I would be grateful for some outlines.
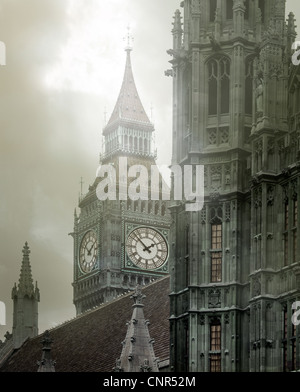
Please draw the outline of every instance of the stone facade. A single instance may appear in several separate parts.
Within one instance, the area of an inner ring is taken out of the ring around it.
[[[174,371],[208,372],[213,371],[288,371],[300,368],[298,328],[292,324],[292,305],[300,296],[299,276],[300,222],[298,211],[298,195],[300,191],[299,92],[300,68],[291,65],[292,43],[296,37],[293,13],[285,21],[285,1],[209,0],[185,0],[181,4],[185,12],[176,11],[173,28],[174,45],[170,52],[172,69],[165,73],[172,76],[174,89],[173,164],[205,165],[205,202],[202,211],[190,213],[185,211],[184,204],[174,202],[171,208],[172,217],[170,270],[171,274],[171,366]]]

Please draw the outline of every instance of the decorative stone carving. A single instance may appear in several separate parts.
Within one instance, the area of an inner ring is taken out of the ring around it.
[[[269,206],[273,206],[274,202],[274,191],[275,189],[273,185],[269,185],[271,186],[268,186],[267,193],[267,205]]]
[[[200,315],[199,319],[199,323],[201,326],[205,325],[205,316],[204,315]]]
[[[229,314],[225,314],[225,318],[224,316],[225,320],[225,324],[227,324],[227,326],[230,322],[230,319]]]
[[[253,279],[252,288],[252,293],[254,297],[259,296],[261,293],[261,283],[259,278],[255,278]]]
[[[213,289],[209,290],[208,304],[209,308],[217,308],[221,306],[221,293],[219,289]]]
[[[230,202],[227,202],[225,205],[225,220],[226,222],[230,222],[231,218],[231,209]]]

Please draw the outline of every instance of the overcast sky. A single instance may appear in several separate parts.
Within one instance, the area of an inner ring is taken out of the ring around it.
[[[127,24],[131,25],[134,41],[132,61],[135,80],[141,99],[146,110],[155,123],[159,164],[170,164],[171,155],[172,79],[164,76],[164,71],[170,68],[169,57],[165,52],[172,47],[171,31],[174,12],[181,5],[179,0],[0,0],[0,40],[6,43],[7,65],[0,68],[0,188],[1,192],[0,215],[0,301],[5,302],[7,309],[7,326],[0,326],[0,340],[12,324],[12,310],[11,289],[19,277],[24,243],[28,241],[31,251],[31,262],[33,277],[38,283],[41,293],[41,301],[39,305],[39,324],[40,332],[75,316],[75,309],[72,302],[73,258],[73,242],[68,233],[72,232],[74,208],[78,205],[78,196],[80,189],[80,177],[84,179],[84,193],[94,180],[102,144],[101,132],[105,122],[105,112],[108,119],[113,109],[121,86],[125,63],[124,40]],[[287,9],[295,11],[296,17],[300,21],[300,5],[298,0],[287,0]]]

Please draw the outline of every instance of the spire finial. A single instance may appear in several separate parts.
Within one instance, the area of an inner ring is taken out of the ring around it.
[[[142,294],[141,286],[139,285],[137,285],[137,286],[134,293],[130,298],[134,300],[134,304],[137,305],[137,304],[142,305],[142,301],[146,296]]]
[[[129,52],[132,51],[133,47],[132,46],[134,39],[131,33],[131,29],[129,24],[128,23],[127,30],[127,35],[128,36],[124,37],[124,42],[126,39],[127,43],[126,41],[127,44],[125,48],[125,51]]]
[[[28,244],[28,242],[26,241],[24,246],[22,252],[24,256],[29,256],[30,254],[30,250]]]

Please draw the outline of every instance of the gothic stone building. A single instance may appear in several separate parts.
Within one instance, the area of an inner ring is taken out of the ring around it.
[[[74,236],[74,301],[78,314],[76,318],[52,330],[43,340],[45,351],[53,338],[53,359],[57,360],[56,371],[96,371],[154,369],[182,372],[249,372],[292,371],[300,369],[299,328],[292,321],[294,303],[300,300],[300,247],[298,201],[300,190],[300,67],[292,64],[292,44],[296,37],[294,16],[291,12],[286,21],[284,0],[183,0],[183,13],[176,11],[173,28],[174,45],[170,52],[172,68],[166,75],[172,75],[174,88],[173,149],[172,165],[203,165],[205,198],[202,211],[186,212],[185,202],[173,201],[170,206],[171,222],[164,201],[98,201],[97,193],[98,178],[80,202],[80,215],[75,214]],[[151,147],[153,127],[145,114],[134,84],[128,47],[124,80],[116,107],[104,131],[105,151],[101,158],[102,164],[112,163],[117,167],[119,157],[127,157],[129,164],[153,165],[155,156]],[[36,371],[36,362],[41,356],[40,338],[34,337],[37,332],[36,314],[39,292],[31,283],[27,245],[24,249],[23,265],[19,287],[12,290],[18,315],[14,329],[18,347],[26,335],[29,339],[18,349],[8,333],[5,347],[0,347],[0,371]],[[147,360],[128,363],[135,345],[134,333],[137,319],[145,326],[145,316],[152,324],[136,348],[138,356],[143,352],[143,341],[147,343]],[[23,283],[29,279],[31,304],[30,310],[31,330],[24,329],[22,303],[24,292]],[[151,280],[158,279],[142,289],[146,296],[144,314],[139,298],[133,309],[128,295],[123,293]],[[154,237],[167,248],[158,248],[156,255],[163,259],[165,252],[158,250],[170,250],[170,256],[164,260],[154,260],[150,254]],[[149,343],[149,336],[156,340],[155,353],[160,359],[159,364]],[[133,315],[126,334],[124,324]],[[94,310],[86,310],[107,301]]]
[[[173,28],[174,47],[170,50],[172,69],[166,73],[173,76],[174,98],[173,153],[172,164],[205,165],[205,200],[203,209],[198,212],[185,212],[184,203],[174,202],[171,208],[172,213],[171,297],[170,331],[171,335],[171,366],[174,371],[204,372],[229,371],[288,371],[300,368],[299,329],[292,322],[292,304],[300,298],[300,247],[298,203],[300,192],[300,146],[299,142],[300,124],[300,68],[291,64],[292,44],[296,37],[294,15],[290,13],[286,22],[284,0],[186,0],[181,3],[184,12],[176,11]]]

